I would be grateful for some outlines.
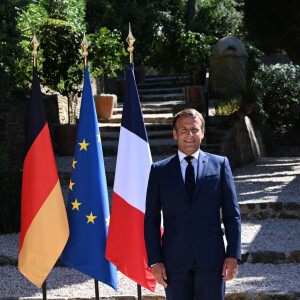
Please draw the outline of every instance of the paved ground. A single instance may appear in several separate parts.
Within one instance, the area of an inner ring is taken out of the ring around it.
[[[265,158],[251,165],[236,169],[234,173],[239,203],[252,203],[256,201],[273,202],[300,202],[300,157],[295,158]],[[300,263],[280,263],[267,264],[253,263],[247,262],[240,265],[236,279],[227,284],[227,293],[244,293],[252,295],[256,293],[268,294],[283,294],[287,295],[298,293],[294,298],[279,298],[283,299],[300,299]],[[300,252],[300,220],[269,219],[256,221],[248,220],[243,220],[242,253],[255,253],[267,251],[279,252],[285,254],[294,251]],[[47,279],[48,289],[48,296],[52,297],[79,298],[89,298],[94,296],[94,288],[93,281],[86,276],[72,269],[55,267]],[[0,299],[6,299],[10,297],[41,297],[41,291],[34,286],[23,277],[15,266],[2,265],[0,269]],[[0,257],[5,256],[15,260],[18,254],[18,234],[0,236]],[[136,295],[136,284],[118,272],[119,295]],[[112,296],[117,295],[112,289],[100,283],[100,294],[104,296]],[[162,295],[163,289],[159,286],[155,292]],[[152,294],[148,291],[144,290],[142,294]]]

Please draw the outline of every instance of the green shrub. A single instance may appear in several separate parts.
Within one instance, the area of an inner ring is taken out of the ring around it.
[[[236,111],[240,108],[240,102],[238,99],[234,98],[233,99],[227,100],[221,100],[216,103],[216,114],[219,115],[228,115]]]
[[[298,122],[300,121],[300,67],[292,64],[286,64],[266,65],[262,64],[256,73],[253,82],[253,88],[258,92],[258,100],[262,103],[263,108],[267,115],[267,121],[271,126],[272,130],[283,129],[289,129]]]
[[[22,186],[21,172],[15,171],[10,170],[6,165],[5,160],[5,154],[2,152],[0,152],[0,195],[1,200],[0,219],[0,234],[7,233],[19,232],[20,228],[21,210],[21,184]]]

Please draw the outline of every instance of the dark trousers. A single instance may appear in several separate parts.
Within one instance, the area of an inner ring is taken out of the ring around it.
[[[205,270],[200,268],[195,264],[191,270],[187,272],[169,273],[167,271],[167,281],[168,285],[165,291],[167,300],[225,300],[225,283],[222,279],[222,274],[221,270]]]

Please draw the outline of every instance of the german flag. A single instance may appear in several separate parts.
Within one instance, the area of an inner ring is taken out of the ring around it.
[[[38,68],[34,67],[31,94],[26,142],[26,155],[23,168],[22,193],[21,225],[18,266],[21,273],[36,286],[40,288],[59,257],[67,242],[69,235],[69,228],[66,211],[60,185],[48,126],[43,105],[37,69]]]

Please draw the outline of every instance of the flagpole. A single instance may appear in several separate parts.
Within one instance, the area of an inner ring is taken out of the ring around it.
[[[37,50],[39,46],[39,42],[36,36],[35,26],[34,28],[33,26],[33,37],[31,42],[33,49],[32,53],[33,57],[33,67],[36,68],[37,66],[37,58],[38,52]],[[47,291],[46,280],[45,280],[42,285],[42,290],[43,300],[47,300]]]
[[[135,41],[135,39],[132,33],[131,26],[130,22],[129,25],[129,32],[128,36],[126,40],[129,46],[127,49],[130,54],[130,63],[133,63],[133,52],[134,48],[133,45]],[[142,300],[142,292],[141,285],[137,284],[137,290],[138,300]]]
[[[45,280],[42,286],[42,288],[43,300],[47,300],[47,293],[46,284],[46,280]]]
[[[88,53],[87,48],[88,48],[90,44],[87,39],[84,31],[84,36],[81,45],[83,49],[82,55],[84,56],[84,66],[86,69],[88,65],[87,63],[87,59]],[[99,300],[99,283],[97,279],[94,279],[95,289],[95,300]]]
[[[98,280],[95,279],[94,281],[95,283],[95,299],[98,300],[99,300],[99,289]]]

